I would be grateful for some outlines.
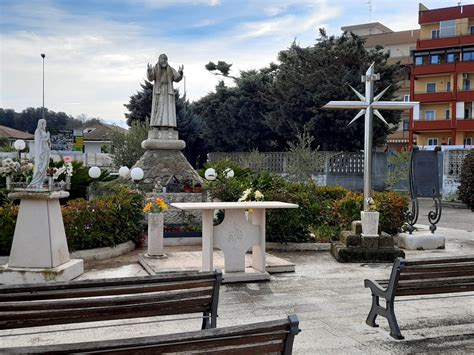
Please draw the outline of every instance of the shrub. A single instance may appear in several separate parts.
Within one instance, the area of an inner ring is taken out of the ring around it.
[[[339,223],[343,225],[344,228],[348,228],[353,220],[360,220],[360,212],[363,208],[363,195],[360,193],[352,192],[348,192],[345,196],[340,199],[335,201],[334,206],[334,216]]]
[[[134,191],[123,188],[118,188],[113,195],[103,196],[91,201],[87,201],[83,199],[71,200],[63,209],[63,217],[70,250],[87,249],[114,246],[129,240],[138,241],[142,235],[143,227],[142,225],[144,200],[142,195]]]
[[[16,219],[18,214],[18,206],[11,203],[9,203],[0,208],[0,255],[9,255],[13,238],[16,223]]]
[[[400,232],[405,222],[405,215],[407,211],[409,200],[407,196],[401,193],[393,192],[382,192],[380,193],[376,193],[373,197],[375,202],[376,208],[380,213],[379,222],[380,230],[392,235]]]
[[[474,150],[471,150],[466,156],[463,162],[461,170],[460,179],[460,185],[458,189],[459,199],[474,211]]]

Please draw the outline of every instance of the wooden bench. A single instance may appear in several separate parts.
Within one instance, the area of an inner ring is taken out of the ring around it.
[[[50,325],[148,317],[197,313],[203,313],[202,329],[216,327],[219,290],[222,279],[222,274],[219,270],[215,272],[182,272],[143,277],[105,279],[8,286],[0,286],[0,329],[23,328]]]
[[[404,339],[400,332],[394,311],[394,301],[396,297],[419,295],[428,295],[474,291],[474,257],[459,257],[455,258],[438,258],[408,261],[402,258],[397,258],[394,263],[389,280],[385,280],[371,281],[366,279],[364,282],[365,287],[370,287],[372,295],[372,306],[366,321],[369,326],[374,327],[378,326],[375,322],[377,315],[387,318],[390,328],[390,335],[396,339]],[[386,307],[380,306],[379,299],[380,297],[386,300]]]
[[[278,353],[288,355],[292,353],[294,338],[300,331],[298,318],[294,315],[290,315],[287,319],[244,325],[213,329],[207,329],[193,332],[124,339],[52,345],[45,346],[10,348],[3,349],[9,353],[46,353],[50,354],[59,353],[84,353],[93,352],[104,353],[125,352],[129,354],[151,354],[191,352],[195,354],[224,354],[228,353],[237,354],[259,354]]]

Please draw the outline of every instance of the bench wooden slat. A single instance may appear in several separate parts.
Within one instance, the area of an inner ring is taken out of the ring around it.
[[[273,321],[229,327],[225,328],[207,329],[197,332],[193,332],[156,336],[88,342],[31,347],[8,348],[9,353],[17,353],[46,352],[52,354],[56,353],[87,352],[113,353],[122,352],[129,354],[157,354],[165,352],[180,352],[232,354],[239,354],[279,352],[290,354],[294,337],[299,331],[297,317],[293,315],[284,320]]]
[[[9,329],[21,327],[30,327],[55,324],[65,324],[81,322],[88,322],[106,320],[160,316],[175,314],[182,314],[203,312],[210,309],[209,300],[207,299],[180,300],[176,302],[162,303],[134,304],[122,306],[85,308],[62,310],[40,311],[14,312],[3,312],[0,316],[0,329]]]
[[[466,263],[462,264],[441,264],[437,265],[433,264],[429,265],[422,265],[403,268],[401,271],[401,274],[418,273],[427,273],[449,271],[456,271],[470,273],[474,273],[474,263]]]
[[[120,286],[105,286],[86,288],[84,289],[76,288],[69,290],[66,289],[50,290],[38,292],[34,291],[21,293],[5,294],[0,294],[0,302],[7,301],[16,301],[39,300],[53,299],[90,297],[124,295],[124,294],[141,293],[159,292],[177,290],[181,290],[206,287],[213,287],[214,283],[214,280],[195,280],[197,281],[183,282],[177,282],[137,285],[129,285],[125,284]]]
[[[179,282],[184,282],[200,280],[211,280],[215,279],[215,272],[194,272],[177,272],[163,273],[151,276],[131,277],[116,278],[96,279],[67,282],[54,282],[38,284],[3,285],[0,286],[0,294],[7,293],[30,293],[33,287],[36,292],[58,290],[71,290],[80,288],[85,289],[85,288],[106,287],[128,285],[135,285]]]
[[[399,280],[419,280],[436,278],[455,277],[467,275],[465,271],[453,270],[451,271],[444,271],[428,273],[401,273],[399,277]]]
[[[419,288],[423,288],[430,287],[434,285],[444,286],[470,283],[474,283],[474,275],[470,275],[466,276],[460,276],[449,278],[450,277],[440,278],[423,279],[419,280],[418,279],[412,280],[400,280],[397,286],[397,289],[412,288],[416,287]]]
[[[396,296],[423,295],[439,294],[454,293],[474,291],[474,284],[473,283],[469,284],[450,286],[443,286],[435,287],[435,286],[427,288],[411,288],[396,290]]]
[[[13,311],[18,312],[23,311],[42,310],[69,309],[89,307],[114,306],[139,303],[155,302],[156,303],[165,301],[198,298],[202,298],[207,297],[211,301],[213,288],[204,288],[206,289],[195,291],[175,292],[143,294],[128,296],[130,295],[124,295],[109,297],[88,298],[86,302],[84,299],[61,299],[34,301],[4,302],[0,303],[0,311]]]
[[[433,258],[408,260],[404,260],[405,266],[420,265],[443,264],[471,262],[474,262],[474,257],[468,256],[464,257],[442,258]]]

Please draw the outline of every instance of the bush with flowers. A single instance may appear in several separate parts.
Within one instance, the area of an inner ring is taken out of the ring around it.
[[[168,208],[167,204],[166,204],[162,198],[158,198],[154,199],[147,199],[145,205],[143,209],[143,212],[148,213],[161,213],[167,210]]]
[[[316,240],[328,240],[339,235],[340,231],[348,227],[352,220],[359,220],[363,202],[363,194],[352,192],[340,186],[318,186],[311,181],[305,182],[297,182],[287,181],[282,177],[266,172],[257,172],[242,168],[226,159],[206,167],[213,167],[219,176],[215,181],[207,182],[206,186],[212,198],[224,201],[253,201],[257,200],[255,193],[260,192],[266,201],[279,201],[299,204],[299,209],[280,209],[268,210],[266,221],[267,240],[277,242],[312,242]],[[402,227],[404,223],[404,216],[409,202],[405,195],[394,192],[381,192],[374,194],[372,208],[380,212],[380,230],[390,234],[396,234]],[[231,178],[226,178],[222,175],[227,166],[235,171],[235,176]],[[218,222],[223,217],[218,215]]]
[[[143,237],[143,196],[138,192],[125,187],[117,187],[111,194],[102,196],[90,201],[79,199],[72,200],[62,207],[62,213],[69,250],[78,250],[105,247],[111,247],[130,240],[137,242]],[[0,255],[9,255],[13,238],[18,210],[18,206],[12,203],[8,203],[0,208]]]
[[[238,202],[253,201],[263,201],[264,199],[264,195],[258,190],[253,188],[249,188],[245,190],[244,190],[241,197],[238,200]]]

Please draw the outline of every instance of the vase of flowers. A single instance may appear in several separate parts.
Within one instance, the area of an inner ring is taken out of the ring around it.
[[[238,202],[262,201],[264,200],[264,195],[258,190],[251,188],[247,188],[249,189],[244,190],[241,197],[238,200]],[[249,223],[252,223],[252,217],[253,209],[247,209],[245,213],[246,218]]]
[[[375,203],[371,197],[368,202],[369,202],[369,211],[361,211],[362,234],[368,236],[378,236],[379,216],[379,212],[376,211]]]
[[[163,212],[167,210],[168,207],[162,198],[159,198],[147,200],[144,208],[144,212],[147,213],[148,219],[148,256],[154,257],[159,256],[164,256],[163,249],[163,241],[164,219]]]

